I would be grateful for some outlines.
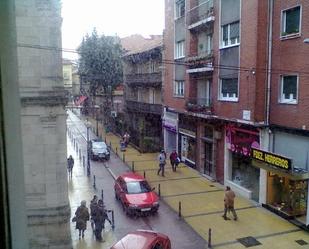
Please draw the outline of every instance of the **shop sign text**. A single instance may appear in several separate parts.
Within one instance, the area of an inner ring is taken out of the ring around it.
[[[252,148],[252,152],[251,154],[253,159],[255,159],[266,163],[285,170],[291,170],[292,166],[290,165],[292,164],[291,159],[278,155],[268,152]]]

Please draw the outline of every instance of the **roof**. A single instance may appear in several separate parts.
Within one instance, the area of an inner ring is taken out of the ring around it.
[[[121,39],[121,45],[127,52],[124,54],[127,55],[135,54],[151,50],[152,49],[159,47],[163,45],[163,36],[161,35],[151,35],[150,38],[146,38],[141,35],[137,34],[122,38]]]
[[[124,182],[136,181],[140,181],[145,180],[144,177],[143,177],[140,175],[136,173],[131,172],[125,173],[120,176],[126,181]]]

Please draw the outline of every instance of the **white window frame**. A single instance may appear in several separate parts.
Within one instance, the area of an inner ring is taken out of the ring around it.
[[[293,36],[299,36],[301,33],[302,15],[302,6],[300,5],[295,5],[297,6],[290,7],[281,11],[281,22],[280,37],[283,38]],[[299,7],[300,9],[299,14],[300,12],[299,21],[299,27],[298,32],[286,34],[286,13],[287,11],[292,9],[296,8]]]
[[[185,81],[183,80],[175,80],[174,82],[174,86],[173,93],[174,97],[184,97],[185,89]],[[182,92],[181,90],[182,88]]]
[[[232,47],[232,46],[236,46],[240,45],[240,22],[238,21],[236,22],[234,22],[227,24],[221,26],[221,48]],[[232,41],[230,37],[230,28],[232,24],[235,24],[233,23],[238,23],[239,27],[239,34],[234,43],[232,43]],[[228,28],[228,35],[227,44],[224,43],[223,36],[223,29],[226,25]]]
[[[185,0],[176,0],[175,3],[175,20],[183,17],[185,14]],[[181,14],[181,8],[182,4],[180,3],[183,3],[184,5],[184,12],[182,16]]]
[[[208,55],[212,54],[213,46],[213,36],[212,34],[208,34],[207,37],[207,43],[206,52]]]
[[[297,104],[298,102],[299,83],[299,75],[295,74],[290,74],[292,75],[280,75],[280,86],[279,99],[279,103],[290,104]],[[294,99],[290,93],[290,98],[285,98],[283,91],[283,89],[284,77],[288,77],[286,76],[295,76],[296,78],[296,98]]]
[[[185,42],[186,41],[182,40],[175,43],[175,54],[174,58],[177,59],[184,58],[185,56]]]
[[[224,80],[220,78],[219,80],[220,82],[219,100],[228,101],[237,102],[239,97],[239,79],[238,77],[237,88],[237,96],[234,94],[230,96],[230,94],[227,95],[229,96],[223,96],[222,91],[222,80]]]

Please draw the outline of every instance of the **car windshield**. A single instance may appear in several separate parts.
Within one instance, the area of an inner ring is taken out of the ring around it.
[[[151,191],[151,189],[147,182],[145,181],[139,181],[135,182],[128,182],[127,185],[127,190],[128,194],[135,194],[142,193],[146,193]]]
[[[94,142],[93,145],[93,149],[105,149],[106,148],[106,144],[103,142]]]

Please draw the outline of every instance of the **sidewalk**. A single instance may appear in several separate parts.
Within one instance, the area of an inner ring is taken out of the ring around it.
[[[225,221],[221,216],[223,212],[223,204],[224,190],[222,185],[208,180],[196,171],[182,164],[178,167],[177,172],[172,172],[169,161],[165,168],[165,177],[157,176],[158,165],[156,153],[140,153],[130,145],[125,152],[120,152],[119,145],[120,137],[111,133],[105,134],[105,129],[99,123],[99,134],[125,162],[130,168],[134,167],[135,171],[142,175],[144,174],[151,185],[161,192],[161,200],[165,201],[175,212],[179,213],[179,204],[181,201],[181,216],[195,231],[207,241],[209,228],[211,228],[212,234],[211,240],[212,248],[243,248],[256,245],[256,248],[279,249],[309,248],[309,234],[292,224],[278,216],[261,207],[247,199],[237,196],[235,200],[235,205],[239,220],[237,221],[229,220]],[[95,128],[96,122],[89,117],[89,120]]]

